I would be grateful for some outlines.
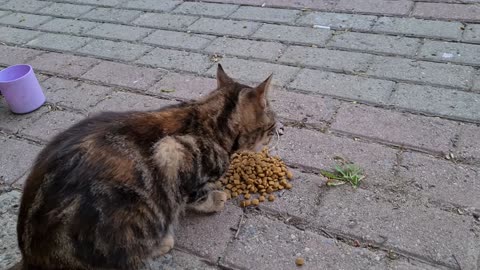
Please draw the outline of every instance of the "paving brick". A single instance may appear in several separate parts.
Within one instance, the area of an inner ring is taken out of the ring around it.
[[[11,14],[1,18],[0,23],[3,24],[15,26],[20,26],[25,27],[34,28],[43,23],[51,19],[51,17],[31,14],[19,13],[13,13]]]
[[[177,250],[174,250],[154,260],[149,264],[147,269],[161,269],[165,270],[186,269],[194,269],[213,270],[218,269],[205,262],[205,259],[197,257],[193,255]]]
[[[461,158],[469,162],[476,164],[477,166],[480,165],[480,147],[478,143],[480,140],[480,127],[477,125],[465,125],[459,137],[458,154]]]
[[[120,3],[124,1],[122,0],[55,0],[55,2],[67,2],[81,4],[89,4],[99,6],[116,6]]]
[[[243,36],[247,36],[249,35],[258,28],[259,24],[257,23],[245,21],[237,21],[217,19],[207,18],[201,18],[188,27],[189,30],[220,35]]]
[[[185,29],[199,18],[194,16],[172,14],[164,13],[145,13],[133,21],[132,23],[137,25],[162,28],[169,29]]]
[[[299,74],[295,80],[289,85],[289,87],[300,90],[354,100],[360,100],[368,102],[378,103],[382,104],[387,102],[388,97],[393,89],[394,83],[390,81],[367,78],[363,77],[339,74],[313,70],[304,69]]]
[[[81,5],[77,5],[65,3],[53,3],[53,4],[47,7],[43,8],[38,11],[39,13],[57,16],[73,17],[77,17],[81,15],[86,13],[94,8],[93,6]]]
[[[65,54],[51,52],[43,54],[30,61],[30,64],[37,70],[41,71],[69,76],[77,77],[83,74],[93,66],[99,63],[100,61],[96,59]]]
[[[455,4],[441,3],[417,3],[413,11],[412,15],[416,17],[438,19],[445,19],[463,21],[475,21],[480,22],[480,6],[476,5]]]
[[[2,150],[2,155],[0,155],[0,180],[2,180],[9,184],[13,183],[16,180],[22,176],[29,168],[32,164],[36,156],[41,148],[38,146],[30,144],[24,141],[20,141],[15,139],[11,139],[3,137],[0,137],[0,147]]]
[[[31,41],[27,43],[27,45],[38,48],[53,50],[68,51],[73,51],[83,46],[92,40],[90,38],[71,36],[72,35],[57,34],[49,33],[45,33]]]
[[[418,36],[439,38],[458,39],[461,37],[463,24],[456,22],[439,21],[427,20],[412,18],[381,17],[380,17],[375,24],[372,29],[374,31],[396,34],[400,34]]]
[[[390,111],[383,109],[360,105],[346,104],[337,111],[336,119],[331,128],[335,130],[386,142],[401,146],[406,146],[410,148],[425,150],[433,152],[439,152],[448,153],[452,147],[452,141],[459,130],[459,126],[456,122],[434,118]]]
[[[335,2],[328,0],[298,0],[294,1],[288,0],[211,0],[210,2],[232,3],[237,4],[250,5],[266,7],[286,7],[290,8],[295,7],[303,8],[322,9],[330,9],[335,6]]]
[[[471,42],[475,42],[480,43],[480,24],[468,24],[466,28],[465,26],[465,31],[463,36],[463,40]]]
[[[142,111],[155,110],[161,108],[161,107],[175,104],[176,102],[168,100],[151,97],[132,93],[124,92],[114,92],[109,95],[103,100],[97,104],[94,108],[90,109],[90,112],[93,113],[104,111]]]
[[[70,19],[56,18],[44,24],[39,27],[40,30],[44,30],[57,32],[61,32],[79,35],[83,35],[88,31],[96,26],[100,25],[100,23]]]
[[[129,65],[104,61],[99,64],[83,75],[82,78],[94,81],[102,82],[106,84],[145,90],[151,86],[156,81],[160,78],[163,72],[158,70],[141,67],[137,67]]]
[[[234,231],[230,228],[236,228],[243,212],[240,208],[228,203],[227,204],[225,209],[221,212],[209,215],[190,213],[180,221],[180,227],[176,233],[177,241],[177,245],[183,249],[187,250],[216,262],[222,255],[228,243],[234,235]],[[199,230],[204,233],[199,234]]]
[[[480,93],[480,71],[477,71],[477,73],[475,77],[474,76],[474,81],[472,90],[476,92]]]
[[[3,98],[0,101],[0,130],[5,131],[12,133],[17,133],[24,129],[27,126],[38,119],[47,111],[46,106],[40,108],[33,112],[26,114],[20,114],[22,115],[12,113],[9,109],[6,103]],[[43,85],[43,83],[40,84]]]
[[[181,1],[171,0],[165,0],[161,1],[153,0],[138,0],[134,1],[129,1],[123,2],[121,6],[123,7],[136,9],[152,11],[170,11],[176,7],[177,5],[181,3]]]
[[[480,183],[476,180],[480,178],[478,168],[460,164],[456,164],[450,161],[436,159],[416,153],[407,153],[402,154],[401,163],[399,167],[399,178],[408,183],[406,186],[410,193],[412,193],[431,198],[438,201],[453,204],[463,208],[469,208],[473,207],[477,210],[480,210],[480,202],[478,199],[480,196]]]
[[[94,56],[101,57],[107,59],[121,60],[128,61],[132,61],[136,59],[152,48],[149,46],[124,42],[120,42],[105,40],[94,40],[88,44],[77,51],[79,52]]]
[[[39,35],[40,35],[40,32],[36,31],[6,27],[0,26],[0,41],[3,42],[15,44],[19,44],[17,45],[23,44],[33,39]]]
[[[51,2],[42,1],[34,0],[23,0],[21,1],[10,1],[4,4],[2,4],[2,9],[3,9],[28,12],[34,12],[38,10],[51,4]]]
[[[142,38],[148,35],[152,30],[144,28],[130,26],[122,25],[108,23],[104,23],[99,25],[86,33],[86,34],[98,37],[121,40],[134,41]]]
[[[315,48],[300,46],[290,46],[282,55],[279,61],[300,66],[317,67],[340,71],[348,71],[353,72],[364,71],[373,57],[368,54],[335,50],[320,48]]]
[[[263,269],[267,270],[284,269],[296,269],[295,261],[297,257],[301,257],[305,258],[305,263],[301,269],[385,269],[388,260],[383,253],[376,251],[371,251],[365,248],[355,248],[339,242],[334,239],[327,238],[308,231],[300,230],[281,221],[275,221],[266,217],[249,215],[244,221],[238,239],[228,246],[224,260],[227,266],[237,269]],[[347,255],[350,260],[337,259]]]
[[[376,16],[368,15],[349,14],[339,13],[317,12],[309,12],[298,19],[297,22],[298,24],[312,26],[322,26],[329,27],[333,29],[349,29],[366,31],[370,30],[372,26],[378,18]]]
[[[368,0],[360,1],[340,0],[335,7],[335,10],[340,11],[345,11],[357,13],[364,13],[388,15],[408,15],[410,11],[411,6],[413,5],[413,1],[401,0]]]
[[[266,79],[271,74],[273,74],[273,85],[282,86],[289,82],[295,75],[299,69],[294,67],[285,66],[261,62],[257,62],[233,58],[223,58],[220,62],[227,73],[233,77],[243,82],[258,84]],[[206,73],[212,76],[216,75],[217,65],[215,65]]]
[[[396,163],[396,157],[397,151],[377,144],[369,143],[344,137],[337,137],[330,134],[327,135],[317,131],[284,127],[284,135],[280,137],[280,141],[276,149],[273,153],[282,157],[287,163],[316,168],[329,170],[337,164],[336,160],[340,157],[355,163],[362,168],[368,177],[362,183],[362,187],[367,189],[377,185],[384,186],[395,182],[393,175],[393,169]]]
[[[204,50],[211,53],[222,54],[250,57],[261,59],[271,60],[275,60],[286,47],[280,43],[255,41],[249,40],[229,38],[222,37],[217,39]]]
[[[143,56],[135,62],[150,65],[156,67],[171,69],[175,69],[194,72],[201,73],[205,71],[212,64],[207,56],[202,54],[180,51],[157,48]]]
[[[170,96],[186,100],[198,99],[199,98],[206,95],[215,89],[216,89],[217,85],[216,79],[195,76],[183,74],[173,73],[168,73],[158,82],[148,90],[149,93]]]
[[[43,90],[48,102],[50,102],[50,97],[53,96],[55,91],[60,90],[67,91],[73,89],[79,85],[80,83],[79,81],[66,79],[56,77],[52,77],[41,83]],[[48,107],[48,104],[47,106],[44,107]]]
[[[436,115],[446,116],[456,118],[472,120],[480,120],[480,109],[478,105],[480,101],[480,94],[425,86],[404,84],[400,84],[392,96],[391,104],[398,107],[425,112]]]
[[[470,86],[473,75],[473,68],[471,67],[448,64],[440,63],[435,63],[389,57],[375,57],[373,63],[367,71],[367,74],[391,79],[433,84],[464,88],[468,88]]]
[[[144,39],[143,38],[143,42],[156,45],[189,49],[202,49],[215,38],[214,36],[202,35],[187,33],[161,30],[157,30]]]
[[[71,83],[76,83],[74,87],[63,87],[63,84],[58,87],[59,83],[54,83],[54,85],[50,87],[50,80],[54,79],[56,78],[50,78],[43,83],[48,90],[48,101],[57,105],[61,107],[65,107],[86,111],[91,107],[95,105],[101,100],[105,98],[106,96],[112,92],[112,88],[107,87],[84,83],[79,83],[75,81]]]
[[[414,56],[420,44],[420,39],[409,38],[397,36],[390,36],[374,34],[350,32],[347,32],[334,35],[332,39],[328,42],[328,46],[331,46],[341,48],[358,50],[376,53],[381,53]]]
[[[7,65],[5,66],[14,65],[20,63],[24,63],[28,60],[44,52],[42,52],[42,51],[24,48],[9,46],[4,45],[0,45],[0,64]]]
[[[6,11],[0,10],[0,17],[2,17],[6,15],[12,13],[10,11]]]
[[[302,13],[296,10],[281,9],[269,8],[263,8],[246,6],[242,6],[237,10],[233,14],[229,16],[229,18],[249,20],[270,22],[285,23],[293,23],[297,17]]]
[[[428,40],[424,42],[419,53],[419,57],[427,59],[442,61],[454,62],[458,63],[475,65],[480,67],[480,45],[457,43]]]
[[[100,21],[104,22],[125,23],[130,22],[139,16],[143,12],[134,10],[127,10],[108,8],[97,8],[93,10],[82,16],[82,18]]]
[[[17,219],[18,215],[19,204],[21,193],[17,191],[11,191],[0,195],[0,204],[9,209],[4,213],[0,215],[0,225],[2,229],[0,232],[0,249],[2,250],[2,254],[0,256],[0,269],[10,269],[15,267],[16,263],[20,262],[21,258],[21,254],[18,248],[16,230]]]
[[[304,27],[300,27],[280,25],[265,24],[255,32],[252,37],[262,39],[267,39],[299,43],[312,44],[319,45],[323,46],[328,38],[330,37],[332,32],[324,29],[317,29]]]
[[[480,243],[474,219],[468,216],[444,211],[431,206],[424,206],[422,200],[410,198],[401,198],[402,194],[397,194],[400,198],[385,199],[386,194],[359,189],[354,192],[340,189],[332,189],[322,195],[314,221],[318,226],[329,230],[342,231],[366,241],[373,241],[384,248],[397,250],[402,253],[413,254],[431,262],[446,265],[451,268],[457,268],[459,264],[462,269],[475,269],[479,253]]]
[[[80,114],[67,111],[53,110],[43,115],[40,119],[39,119],[32,124],[27,127],[23,132],[27,136],[35,139],[39,139],[43,141],[49,141],[56,135],[84,118],[84,116]]]
[[[175,13],[180,13],[194,15],[201,15],[212,16],[225,17],[235,11],[239,7],[235,5],[223,4],[210,3],[192,2],[184,2],[173,11]]]

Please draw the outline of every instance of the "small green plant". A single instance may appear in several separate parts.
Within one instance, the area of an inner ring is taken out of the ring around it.
[[[359,185],[361,180],[365,177],[362,169],[358,166],[352,163],[343,163],[340,165],[336,164],[333,172],[322,170],[319,172],[330,180],[326,181],[328,186],[336,186],[345,184],[350,183],[356,189]]]

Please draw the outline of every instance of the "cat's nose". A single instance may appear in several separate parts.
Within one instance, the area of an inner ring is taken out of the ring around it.
[[[279,135],[282,136],[284,133],[284,126],[281,122],[277,121],[276,124],[276,129]]]

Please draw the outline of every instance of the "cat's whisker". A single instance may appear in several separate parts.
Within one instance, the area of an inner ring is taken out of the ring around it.
[[[275,129],[276,139],[276,141],[274,145],[270,148],[269,147],[269,151],[274,150],[278,145],[280,139],[280,135],[278,129]]]

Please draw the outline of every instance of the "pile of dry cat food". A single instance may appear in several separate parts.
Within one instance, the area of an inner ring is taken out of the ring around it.
[[[241,207],[255,206],[267,200],[271,201],[275,200],[274,192],[285,189],[291,189],[292,185],[290,181],[294,175],[287,168],[285,164],[279,157],[270,155],[266,147],[260,152],[244,152],[233,154],[230,166],[224,178],[222,178],[216,183],[219,188],[223,187],[229,198],[243,197],[240,203]]]

